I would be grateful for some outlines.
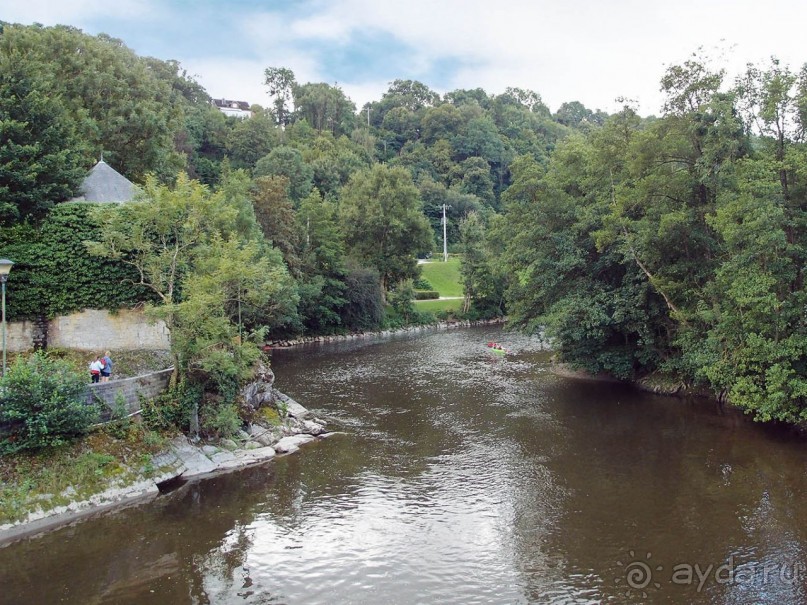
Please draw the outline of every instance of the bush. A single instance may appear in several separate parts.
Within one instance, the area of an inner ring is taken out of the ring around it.
[[[417,290],[432,290],[434,289],[431,283],[427,279],[423,277],[418,277],[414,282],[414,288]]]
[[[99,413],[97,408],[86,403],[87,382],[85,376],[75,371],[68,362],[50,359],[46,354],[38,352],[26,358],[19,356],[0,381],[0,423],[6,425],[6,431],[0,443],[0,453],[10,453],[59,445],[86,432],[92,424],[98,421]]]
[[[202,427],[208,435],[215,436],[219,438],[229,438],[235,436],[241,428],[242,422],[235,404],[227,403],[221,403],[216,406],[206,406],[202,413]]]
[[[144,424],[150,429],[156,431],[169,431],[177,429],[188,432],[190,421],[191,413],[202,397],[202,388],[198,385],[191,385],[186,381],[171,388],[153,400],[141,400],[141,414]]]
[[[432,290],[414,290],[414,296],[415,300],[430,300],[439,299],[439,292]]]

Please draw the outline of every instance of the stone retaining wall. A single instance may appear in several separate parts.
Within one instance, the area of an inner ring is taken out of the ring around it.
[[[96,401],[101,401],[110,409],[102,414],[102,420],[109,420],[113,412],[118,412],[118,393],[123,397],[126,415],[135,414],[141,410],[141,399],[151,399],[158,396],[166,390],[173,372],[173,367],[160,371],[135,377],[88,385],[87,396],[88,405]]]
[[[12,322],[8,324],[7,350],[21,352],[32,350],[39,333],[44,332],[46,341],[38,344],[50,348],[60,348],[93,351],[103,351],[108,349],[127,350],[166,350],[170,348],[169,334],[164,322],[149,323],[141,309],[122,309],[114,313],[104,310],[87,309],[79,313],[54,318],[38,328],[35,323],[30,321]]]

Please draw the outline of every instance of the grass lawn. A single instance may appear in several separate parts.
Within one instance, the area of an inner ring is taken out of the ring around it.
[[[456,256],[449,256],[448,262],[437,261],[437,260],[421,264],[422,277],[428,281],[441,297],[463,296],[462,286],[460,282],[460,259]]]

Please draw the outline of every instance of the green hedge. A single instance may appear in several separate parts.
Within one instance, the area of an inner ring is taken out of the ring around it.
[[[415,290],[414,294],[415,300],[428,300],[439,299],[439,292],[432,290]]]
[[[133,268],[121,262],[91,256],[86,250],[83,241],[99,239],[99,226],[92,211],[100,205],[89,203],[64,203],[56,206],[38,228],[28,225],[20,225],[0,230],[0,257],[11,259],[15,264],[7,282],[7,315],[9,320],[33,319],[38,316],[53,317],[89,308],[104,309],[118,309],[155,299],[149,290],[135,284],[139,277]],[[109,205],[109,211],[115,211],[115,205]]]

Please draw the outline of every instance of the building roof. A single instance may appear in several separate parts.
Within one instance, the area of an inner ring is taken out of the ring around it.
[[[223,99],[212,99],[212,103],[219,108],[238,109],[244,111],[250,111],[250,106],[248,102],[231,100],[221,98]]]
[[[135,185],[103,161],[101,159],[90,171],[79,188],[79,197],[75,199],[95,202],[125,202],[133,199],[136,192]]]

